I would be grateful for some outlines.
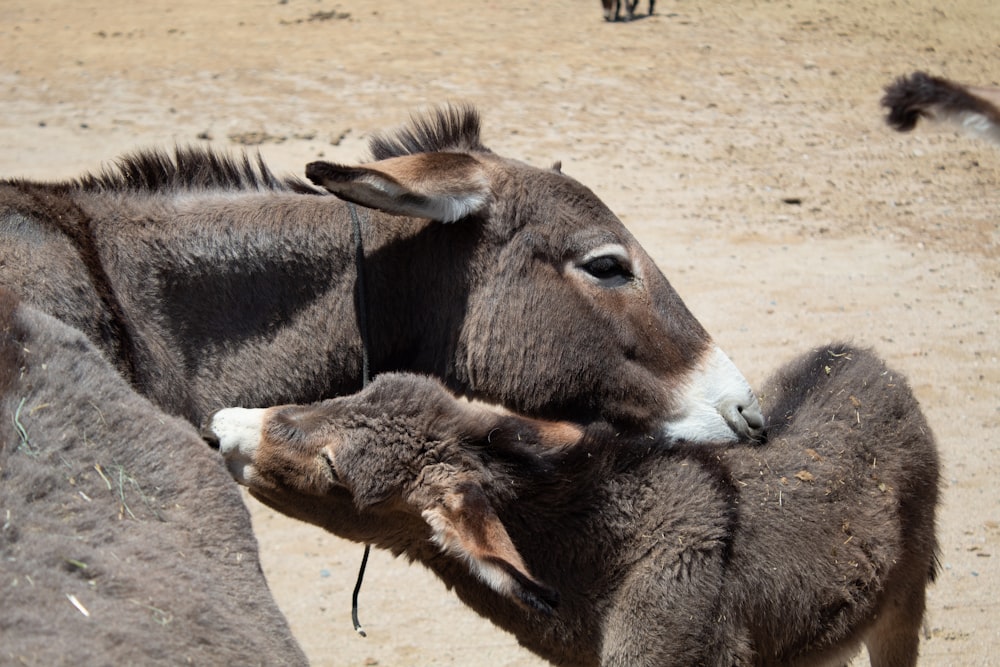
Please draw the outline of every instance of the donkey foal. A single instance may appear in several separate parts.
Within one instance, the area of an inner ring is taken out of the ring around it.
[[[865,642],[876,667],[915,665],[927,586],[936,572],[935,514],[940,473],[934,440],[905,379],[867,351],[840,346],[813,351],[780,371],[764,388],[771,426],[767,446],[670,443],[654,437],[619,436],[609,428],[532,420],[456,399],[433,380],[411,375],[384,375],[359,394],[308,406],[221,410],[210,419],[204,433],[222,452],[233,475],[266,504],[352,540],[371,543],[425,564],[448,584],[468,606],[514,634],[528,648],[557,665],[842,665]]]

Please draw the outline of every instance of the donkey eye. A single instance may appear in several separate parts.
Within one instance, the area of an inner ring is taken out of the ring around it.
[[[600,282],[603,286],[614,287],[625,285],[633,279],[633,274],[620,258],[613,256],[603,255],[590,260],[581,265],[582,269]]]

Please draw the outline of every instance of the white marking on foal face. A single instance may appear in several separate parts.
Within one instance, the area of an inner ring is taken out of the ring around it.
[[[208,427],[218,439],[220,452],[224,457],[228,470],[237,482],[248,486],[256,474],[256,470],[253,464],[260,442],[265,409],[229,408],[217,411],[210,420]]]
[[[696,442],[734,441],[739,439],[754,438],[760,435],[764,425],[764,420],[759,403],[749,384],[726,354],[714,345],[703,362],[692,371],[682,391],[682,397],[675,416],[664,425],[663,432],[668,438]]]

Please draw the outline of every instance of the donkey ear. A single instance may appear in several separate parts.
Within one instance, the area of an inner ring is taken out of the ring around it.
[[[489,202],[489,183],[484,166],[468,154],[439,152],[418,154],[388,159],[358,167],[351,167],[322,162],[314,162],[307,165],[306,174],[311,181],[343,199],[366,207],[379,209],[391,214],[427,218],[444,222],[452,222],[483,210]]]
[[[481,488],[476,484],[464,481],[445,494],[443,501],[423,511],[422,515],[432,529],[432,540],[445,551],[462,557],[468,564],[472,573],[498,593],[530,608],[551,615],[558,602],[558,593],[535,580],[528,571],[521,557]]]

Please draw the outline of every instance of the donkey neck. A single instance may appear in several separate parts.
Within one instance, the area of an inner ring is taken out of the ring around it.
[[[362,296],[367,311],[372,372],[407,370],[435,375],[448,381],[453,379],[457,342],[475,281],[472,268],[479,253],[485,252],[481,242],[483,234],[478,226],[461,222],[447,225],[436,222],[394,218],[378,213],[365,214],[361,212],[365,252],[363,267],[365,292]]]

